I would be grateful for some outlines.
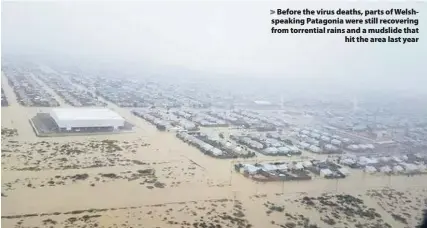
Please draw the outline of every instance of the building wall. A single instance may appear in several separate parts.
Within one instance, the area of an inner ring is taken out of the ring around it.
[[[119,126],[120,127],[124,126],[124,120],[112,119],[105,119],[93,120],[87,119],[89,120],[79,119],[60,119],[53,113],[51,113],[52,118],[54,119],[57,124],[59,128],[66,128],[67,130],[71,130],[71,128],[95,127],[114,127],[116,130]]]

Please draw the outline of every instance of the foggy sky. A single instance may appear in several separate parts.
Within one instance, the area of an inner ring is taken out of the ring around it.
[[[426,3],[378,3],[330,2],[326,3],[312,2],[257,2],[242,1],[228,2],[224,1],[196,3],[192,2],[134,2],[106,2],[102,1],[87,2],[2,2],[2,53],[30,53],[47,56],[69,55],[85,60],[131,61],[136,67],[147,66],[169,66],[195,70],[212,75],[223,73],[238,76],[273,77],[286,79],[312,80],[358,86],[373,86],[418,88],[422,83],[426,83],[426,39],[425,35]],[[333,8],[361,8],[382,9],[408,7],[414,7],[420,11],[420,42],[415,44],[394,44],[384,43],[369,44],[353,43],[343,43],[344,35],[277,35],[269,33],[271,28],[269,9],[288,8]]]

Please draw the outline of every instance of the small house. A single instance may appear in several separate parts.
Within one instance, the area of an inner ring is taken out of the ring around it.
[[[364,170],[365,172],[370,173],[376,173],[377,171],[377,169],[373,166],[366,166]]]
[[[333,173],[330,169],[321,169],[320,172],[320,176],[325,178],[326,177],[330,177],[334,174]]]

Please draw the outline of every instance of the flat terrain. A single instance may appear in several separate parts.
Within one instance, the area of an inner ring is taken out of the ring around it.
[[[123,134],[45,138],[36,137],[28,121],[36,112],[48,109],[22,107],[16,101],[16,97],[2,74],[2,84],[10,105],[1,109],[2,129],[16,129],[17,133],[10,130],[2,134],[2,227],[220,227],[412,227],[419,221],[422,209],[426,207],[427,185],[426,176],[374,176],[353,170],[350,177],[338,181],[318,178],[311,181],[276,183],[256,183],[233,171],[233,161],[215,159],[204,155],[194,148],[182,142],[171,133],[157,131],[153,126],[141,119],[132,115],[129,110],[107,103],[110,107],[136,126],[135,132]]]

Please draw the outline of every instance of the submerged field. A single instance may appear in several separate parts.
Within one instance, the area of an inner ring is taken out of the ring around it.
[[[171,133],[160,132],[142,119],[132,116],[129,110],[109,105],[137,127],[135,132],[127,134],[46,138],[37,138],[27,121],[38,109],[20,107],[10,97],[11,105],[2,109],[2,227],[216,227],[287,227],[414,227],[420,219],[422,209],[426,207],[427,185],[426,176],[397,176],[392,178],[366,175],[360,172],[354,172],[347,178],[339,181],[320,179],[299,182],[257,183],[234,172],[232,161],[215,159],[202,154],[196,149],[182,142]],[[6,95],[10,95],[10,89],[5,88]]]

